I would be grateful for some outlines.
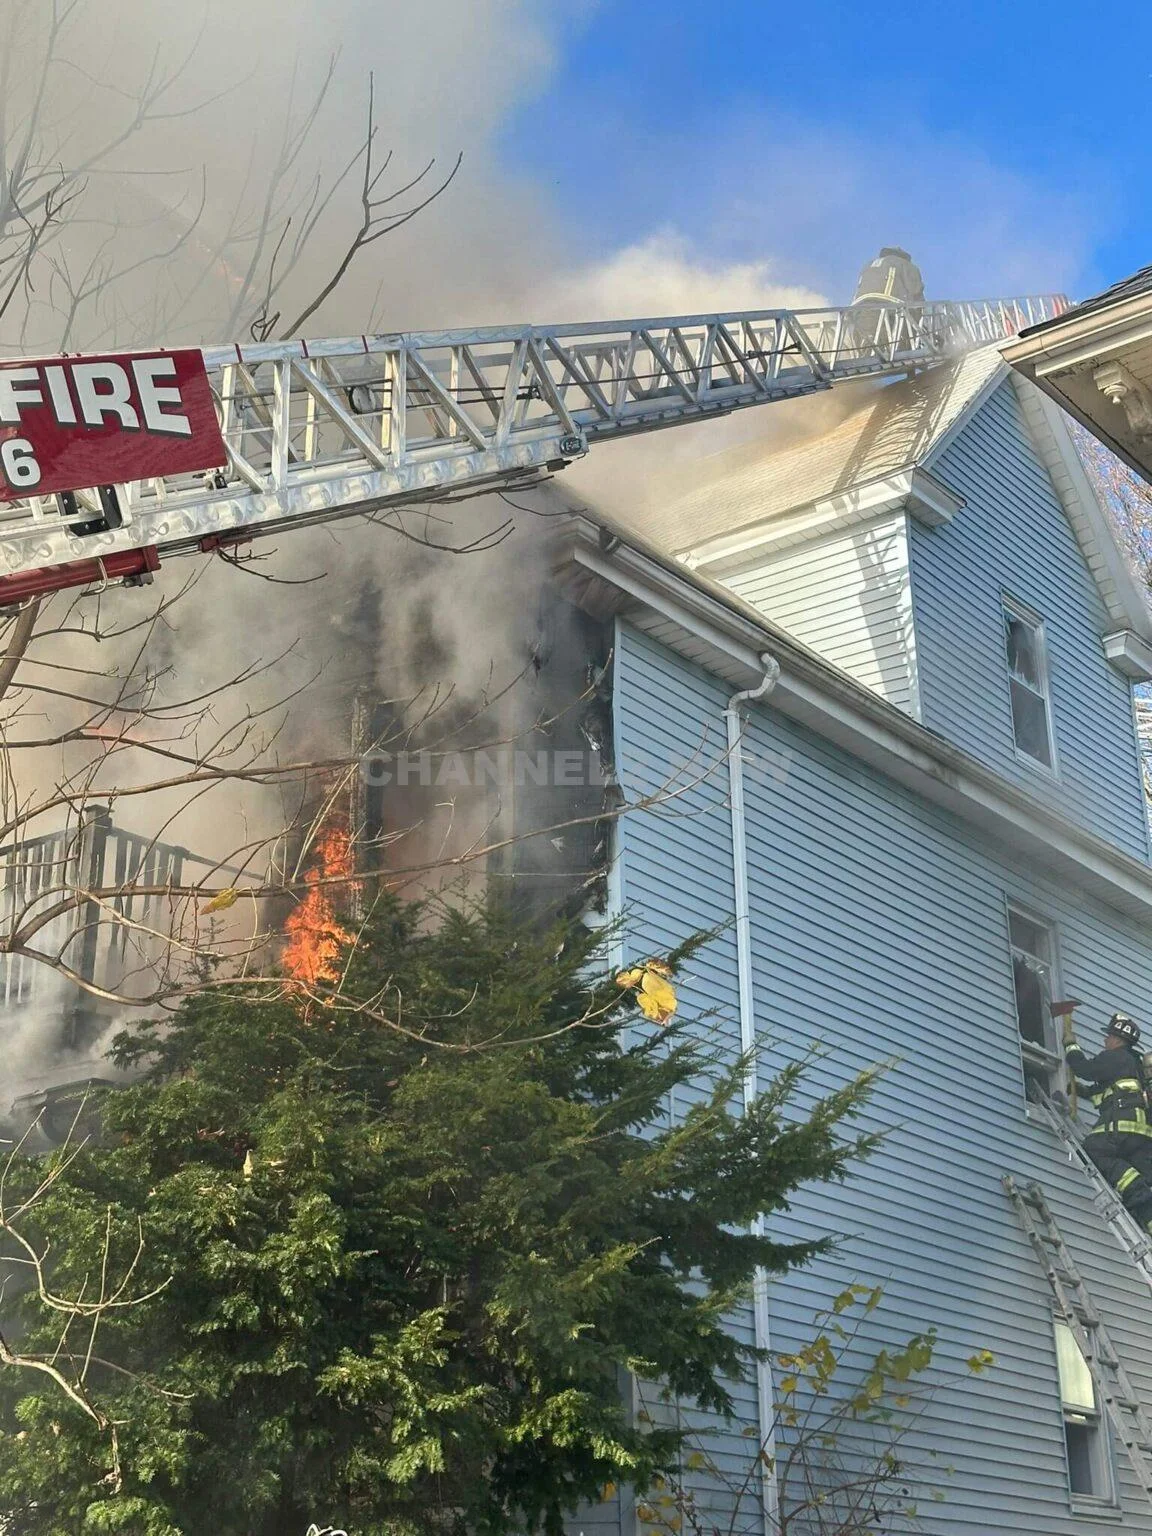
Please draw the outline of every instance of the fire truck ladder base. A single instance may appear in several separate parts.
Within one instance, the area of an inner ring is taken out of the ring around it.
[[[1054,1216],[1038,1183],[1020,1185],[1008,1174],[1002,1182],[1053,1292],[1058,1316],[1071,1330],[1088,1365],[1097,1393],[1116,1436],[1120,1439],[1147,1499],[1152,1506],[1152,1425],[1069,1251]]]

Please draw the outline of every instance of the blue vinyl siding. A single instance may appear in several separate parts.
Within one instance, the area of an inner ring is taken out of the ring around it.
[[[1049,477],[1032,444],[1012,384],[1004,382],[930,464],[931,472],[967,501],[950,525],[930,530],[910,519],[910,557],[923,723],[1136,857],[1149,856],[1129,684],[1104,658],[1100,636],[1112,626]],[[1042,617],[1047,642],[1058,768],[1055,779],[1015,756],[1000,604],[1007,593]]]
[[[1095,1214],[1088,1187],[1049,1133],[1026,1117],[1008,952],[1006,902],[1018,900],[1056,923],[1064,987],[1085,1000],[1086,1037],[1115,1006],[1152,1017],[1152,935],[981,841],[963,824],[761,705],[748,726],[748,747],[755,760],[787,764],[787,772],[749,774],[746,785],[756,1013],[766,1075],[819,1041],[826,1051],[808,1070],[806,1093],[816,1094],[880,1059],[896,1062],[879,1086],[866,1124],[890,1129],[884,1147],[845,1184],[808,1188],[774,1228],[784,1237],[841,1233],[836,1252],[772,1286],[773,1347],[791,1349],[810,1337],[812,1313],[852,1279],[885,1284],[886,1295],[864,1338],[875,1347],[931,1325],[940,1329],[942,1365],[957,1369],[976,1348],[992,1349],[998,1365],[978,1382],[962,1380],[931,1402],[905,1450],[945,1492],[944,1502],[920,1501],[926,1536],[980,1536],[1008,1530],[1043,1536],[1087,1536],[1101,1520],[1071,1510],[1067,1489],[1048,1287],[1000,1185],[1004,1172],[1041,1180],[1138,1389],[1152,1408],[1152,1298]],[[618,839],[631,954],[656,952],[731,914],[731,844],[722,764],[710,777],[664,807],[623,817]],[[669,740],[697,765],[714,760],[728,689],[653,641],[623,627],[616,652],[618,758],[628,799],[657,788],[667,770]],[[723,933],[694,959],[681,987],[686,1011],[715,1013],[705,1026],[727,1051],[738,1044],[735,952],[731,934]],[[1123,1530],[1152,1533],[1152,1515],[1118,1447]],[[742,1428],[756,1425],[755,1397],[749,1389],[729,1437],[738,1463]]]

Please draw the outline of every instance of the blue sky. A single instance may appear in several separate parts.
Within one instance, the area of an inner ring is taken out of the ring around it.
[[[785,7],[770,0],[602,0],[566,35],[542,93],[519,108],[506,125],[501,148],[506,163],[530,174],[550,197],[574,253],[589,259],[668,229],[713,262],[768,260],[781,281],[808,283],[838,298],[848,295],[857,267],[882,243],[905,243],[923,266],[930,294],[944,298],[1061,287],[1079,297],[1152,260],[1152,7],[1065,0],[920,0],[815,0]]]

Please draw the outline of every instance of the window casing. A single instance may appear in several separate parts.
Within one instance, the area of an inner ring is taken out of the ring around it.
[[[1017,1022],[1020,1037],[1026,1087],[1034,1085],[1049,1093],[1058,1085],[1062,1061],[1048,1004],[1059,994],[1056,982],[1056,943],[1052,925],[1016,906],[1008,905],[1008,926]]]
[[[1003,604],[1004,641],[1009,679],[1014,740],[1017,756],[1051,774],[1056,772],[1056,761],[1046,647],[1043,623],[1006,598]]]
[[[1071,1329],[1062,1320],[1054,1319],[1059,1387],[1063,1419],[1070,1494],[1075,1503],[1113,1503],[1116,1497],[1110,1441],[1090,1370]]]

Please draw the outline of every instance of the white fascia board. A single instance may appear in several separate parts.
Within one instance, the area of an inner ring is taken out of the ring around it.
[[[759,658],[767,644],[764,628],[741,618],[724,604],[689,581],[678,583],[673,573],[662,569],[658,563],[621,542],[608,551],[582,537],[583,528],[571,544],[562,548],[556,564],[561,580],[568,561],[704,642],[721,664],[717,669],[719,676],[728,677],[746,670],[749,680],[759,680],[764,670]],[[784,638],[782,631],[773,631],[770,638],[773,650]]]
[[[685,552],[678,559],[689,569],[705,569],[710,576],[728,575],[747,567],[760,557],[803,544],[815,543],[836,534],[905,510],[931,528],[948,523],[965,502],[924,469],[910,467],[896,474],[807,504],[734,533],[716,537]]]
[[[1152,609],[1132,570],[1071,437],[1066,415],[1043,390],[1018,374],[1013,376],[1013,384],[1037,449],[1048,470],[1108,611],[1117,624],[1152,644]]]
[[[1106,658],[1124,675],[1137,682],[1152,681],[1152,646],[1130,630],[1125,629],[1112,632],[1103,636],[1103,645]]]
[[[981,830],[1000,847],[1010,847],[1113,907],[1152,921],[1152,869],[1071,821],[922,726],[807,650],[774,626],[765,625],[726,600],[722,589],[710,593],[696,578],[620,541],[608,552],[598,545],[599,528],[584,522],[561,549],[556,569],[574,566],[631,599],[621,611],[642,630],[656,620],[678,632],[686,649],[716,676],[747,687],[762,678],[761,657],[768,650],[781,664],[781,674],[770,705],[890,778]]]
[[[1091,311],[1046,329],[1034,336],[1015,339],[1001,350],[1005,358],[1014,368],[1038,380],[1095,360],[1105,360],[1114,354],[1152,339],[1152,293],[1145,292],[1104,309]]]

